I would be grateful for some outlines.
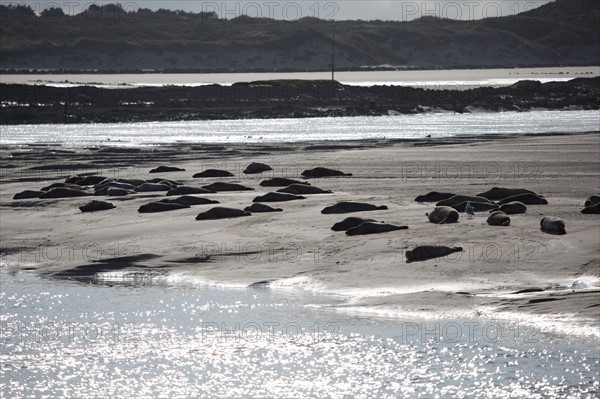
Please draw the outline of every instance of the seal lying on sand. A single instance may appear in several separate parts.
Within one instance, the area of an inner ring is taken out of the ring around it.
[[[191,206],[172,202],[163,202],[159,201],[157,202],[153,202],[140,206],[138,210],[139,213],[153,213],[170,211],[188,208]]]
[[[524,194],[537,194],[531,190],[516,188],[507,188],[493,187],[493,188],[485,192],[476,195],[479,196],[484,197],[490,200],[499,200],[517,195]]]
[[[584,206],[585,207],[589,207],[594,205],[600,203],[600,195],[592,195],[585,201]]]
[[[171,190],[173,188],[170,186],[165,184],[151,183],[145,183],[141,185],[134,188],[135,192],[167,192]]]
[[[253,162],[244,169],[243,173],[246,174],[259,174],[263,172],[273,170],[270,166],[263,163]]]
[[[446,193],[433,191],[428,193],[429,194],[421,195],[415,198],[415,201],[420,202],[438,202],[452,197],[456,195],[457,194],[451,193]]]
[[[301,175],[306,178],[330,177],[345,176],[352,176],[352,173],[345,173],[337,170],[321,167],[317,167],[315,168],[303,171]]]
[[[219,201],[198,197],[185,195],[178,198],[172,199],[164,199],[158,202],[169,203],[176,203],[190,206],[194,205],[217,204],[219,203]]]
[[[147,180],[146,183],[162,184],[170,186],[174,188],[183,184],[182,183],[178,181],[167,179],[162,178],[158,177],[159,178],[155,178]]]
[[[436,206],[432,212],[426,213],[426,215],[431,223],[442,224],[452,223],[456,223],[459,218],[459,213],[454,208],[447,206]]]
[[[540,227],[542,231],[549,234],[562,235],[566,234],[565,223],[562,219],[555,217],[544,217],[540,223]]]
[[[59,198],[77,197],[88,196],[92,195],[92,194],[80,190],[76,190],[68,188],[58,187],[45,192],[39,196],[40,199]]]
[[[332,226],[331,230],[336,231],[346,231],[351,228],[356,227],[363,223],[368,222],[375,222],[375,220],[371,219],[367,219],[356,217],[348,217],[342,221],[337,223]]]
[[[96,185],[100,183],[105,180],[106,180],[106,176],[100,176],[95,175],[91,176],[88,176],[81,179],[76,180],[74,184],[76,184],[80,186],[85,186]]]
[[[507,197],[497,202],[501,205],[512,202],[517,201],[522,203],[526,205],[547,205],[548,201],[540,195],[534,194],[521,194],[516,196]]]
[[[214,193],[214,191],[205,188],[189,186],[179,186],[170,190],[165,194],[168,196],[180,195],[199,194],[203,194]]]
[[[109,202],[93,200],[94,201],[89,202],[86,204],[80,207],[79,208],[81,212],[93,212],[97,211],[108,210],[116,208],[116,206]]]
[[[510,217],[505,213],[501,211],[495,211],[491,213],[490,214],[487,219],[487,223],[490,225],[497,226],[506,226],[510,225]]]
[[[581,211],[582,214],[600,214],[600,202],[599,202],[592,205],[586,207],[582,210]]]
[[[54,188],[58,188],[60,187],[73,189],[78,190],[84,190],[84,188],[85,187],[74,184],[66,183],[53,183],[52,185],[46,186],[41,189],[41,191],[48,191]]]
[[[456,205],[450,206],[459,212],[465,212],[467,204],[468,202],[472,208],[473,212],[482,212],[492,210],[498,210],[498,205],[492,203],[488,203],[474,202],[467,201]]]
[[[314,186],[299,184],[293,184],[289,186],[276,191],[278,192],[296,194],[327,194],[334,193],[330,190],[324,190]]]
[[[284,211],[280,208],[273,208],[267,205],[259,203],[255,203],[243,209],[245,211],[253,213],[262,213],[275,212],[279,212]]]
[[[419,246],[410,251],[406,251],[405,255],[407,259],[407,263],[419,261],[424,261],[435,258],[444,257],[456,252],[462,252],[464,248],[459,247],[433,246]]]
[[[215,207],[205,212],[201,213],[196,216],[196,220],[211,220],[251,216],[251,213],[247,211],[238,209],[221,207]]]
[[[201,172],[197,173],[193,175],[193,178],[203,178],[222,177],[231,177],[235,176],[231,172],[223,170],[212,169],[208,169]]]
[[[378,206],[366,203],[351,202],[343,201],[331,206],[325,208],[320,212],[323,214],[338,214],[358,212],[364,211],[387,210],[388,208],[386,205]]]
[[[460,203],[469,201],[472,203],[494,203],[486,198],[477,196],[460,195],[456,195],[446,199],[438,202],[435,206],[451,206],[460,204]]]
[[[293,184],[297,184],[310,185],[308,182],[291,179],[283,178],[274,178],[266,180],[265,180],[260,183],[260,186],[265,187],[285,187]]]
[[[302,200],[307,197],[292,194],[282,193],[271,192],[264,195],[255,197],[252,202],[280,202],[296,200]]]
[[[149,173],[157,173],[170,172],[174,172],[185,171],[185,169],[177,168],[179,167],[167,166],[160,166],[156,168],[150,170]]]
[[[13,195],[13,199],[15,200],[26,199],[39,198],[40,196],[41,195],[45,193],[44,191],[26,190]]]
[[[517,201],[513,201],[501,205],[499,210],[509,215],[514,214],[521,214],[526,213],[527,209],[527,206],[521,202]]]
[[[344,233],[350,236],[376,234],[408,229],[408,226],[398,226],[390,224],[374,222],[365,222],[357,226],[349,229]]]
[[[242,191],[254,191],[254,188],[248,187],[240,184],[220,182],[216,182],[202,187],[203,189],[210,190],[214,192]]]

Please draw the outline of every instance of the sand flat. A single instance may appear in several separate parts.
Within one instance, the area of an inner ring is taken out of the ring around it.
[[[185,279],[243,286],[268,280],[274,288],[292,287],[342,295],[331,305],[389,311],[499,316],[512,314],[561,315],[584,325],[598,327],[597,315],[600,302],[600,216],[580,214],[585,198],[600,191],[600,134],[505,136],[427,140],[384,140],[338,143],[330,149],[326,143],[294,143],[282,150],[276,145],[234,145],[191,149],[189,145],[166,146],[128,153],[81,149],[69,154],[52,154],[53,149],[41,147],[19,148],[20,156],[8,156],[16,149],[3,147],[3,183],[0,190],[1,237],[4,261],[21,263],[47,275],[124,256],[153,255],[137,258],[125,270],[149,272]],[[100,197],[47,200],[11,200],[14,194],[26,189],[38,189],[77,172],[82,163],[102,164],[104,172],[128,174],[130,178],[150,179],[158,176],[147,172],[161,163],[184,168],[186,172],[164,173],[163,177],[199,187],[214,181],[236,182],[252,187],[257,191],[200,195],[220,201],[220,206],[242,209],[251,204],[254,197],[276,189],[258,186],[263,179],[274,177],[299,178],[302,171],[318,166],[332,167],[354,174],[350,177],[310,179],[311,184],[335,193],[309,196],[304,200],[269,204],[283,208],[283,212],[216,221],[194,221],[195,216],[213,205],[202,205],[166,213],[138,214],[139,205],[164,198],[164,193],[137,194],[128,199]],[[548,198],[549,206],[529,206],[526,215],[513,215],[510,227],[488,226],[483,212],[468,220],[463,213],[458,224],[436,225],[429,223],[425,215],[435,204],[415,203],[414,197],[432,191],[446,191],[474,195],[494,186],[528,188]],[[409,225],[409,229],[377,235],[350,237],[329,228],[348,216],[360,216],[399,225]],[[406,263],[404,251],[425,243],[464,247],[464,252],[422,262]],[[387,205],[390,209],[344,215],[321,215],[320,210],[341,201],[356,201]],[[564,218],[568,234],[560,237],[540,232],[539,223],[544,214]],[[234,178],[194,179],[190,176],[215,164],[236,174]],[[118,206],[114,210],[83,214],[77,208],[91,199],[108,200]],[[275,169],[262,175],[245,176],[239,171],[252,162],[265,162]],[[80,165],[42,173],[30,167],[55,163]],[[518,290],[540,288],[546,291],[513,295]],[[560,296],[560,301],[535,300]]]

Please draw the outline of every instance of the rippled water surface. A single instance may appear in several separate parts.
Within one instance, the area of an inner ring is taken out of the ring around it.
[[[407,320],[366,317],[322,307],[323,298],[293,291],[283,292],[249,289],[232,290],[136,283],[113,285],[99,285],[44,279],[28,273],[14,273],[6,267],[1,270],[0,308],[1,312],[0,387],[1,397],[67,397],[71,398],[142,397],[472,397],[494,398],[598,397],[600,364],[597,341],[582,337],[543,334],[535,325],[520,325],[478,320]]]
[[[127,123],[48,125],[17,125],[1,126],[0,144],[50,143],[76,147],[95,145],[138,145],[180,143],[296,142],[301,141],[379,139],[384,138],[420,138],[430,135],[434,137],[447,137],[457,135],[505,134],[599,131],[600,111],[591,111],[545,111],[463,114],[441,113],[376,117],[346,117],[336,118],[224,120],[206,121]]]

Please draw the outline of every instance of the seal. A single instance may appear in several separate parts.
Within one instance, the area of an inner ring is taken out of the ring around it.
[[[92,176],[88,176],[81,178],[83,179],[76,180],[74,184],[76,184],[80,186],[93,186],[98,184],[107,179],[103,176],[93,175]]]
[[[197,173],[193,175],[193,178],[213,178],[228,177],[232,177],[235,175],[230,172],[225,170],[209,169],[208,169],[201,172]]]
[[[320,212],[323,214],[339,214],[359,212],[366,211],[387,210],[389,208],[386,205],[378,206],[372,204],[366,203],[351,202],[347,201],[343,201],[333,205],[325,208]]]
[[[291,179],[285,178],[274,178],[266,180],[265,180],[260,183],[260,186],[265,187],[285,187],[294,184],[298,184],[311,185],[308,182]]]
[[[13,195],[13,199],[15,200],[26,199],[39,198],[40,196],[41,195],[45,193],[44,191],[26,190]]]
[[[136,192],[167,192],[171,190],[173,188],[170,186],[165,184],[153,183],[145,183],[141,185],[134,188],[135,193]]]
[[[219,201],[198,197],[185,195],[178,198],[172,199],[164,199],[159,202],[172,203],[178,203],[178,204],[191,206],[194,205],[217,204],[219,203]]]
[[[196,216],[196,220],[212,220],[232,218],[251,216],[251,213],[247,211],[238,209],[221,207],[215,207],[205,212],[201,213]]]
[[[130,194],[135,193],[134,191],[117,188],[112,188],[112,187],[107,189],[106,194],[108,196],[125,196]]]
[[[562,235],[566,234],[565,223],[562,219],[555,217],[548,216],[550,217],[544,217],[540,222],[540,227],[542,231],[549,234]]]
[[[377,234],[400,230],[404,230],[408,229],[408,226],[398,226],[390,224],[374,222],[364,222],[357,226],[349,229],[344,234],[351,236],[360,235],[364,235]]]
[[[521,214],[526,213],[527,209],[526,205],[519,201],[513,201],[501,205],[499,210],[503,212],[508,215],[517,214]]]
[[[277,190],[277,192],[285,193],[298,194],[329,194],[334,193],[330,190],[324,190],[314,186],[299,184],[292,184],[287,187]]]
[[[588,198],[584,203],[584,207],[589,207],[594,205],[600,203],[600,195],[593,195],[589,197]]]
[[[255,203],[243,209],[245,211],[253,213],[264,213],[275,212],[279,212],[284,211],[280,208],[273,208],[267,205],[259,203]]]
[[[600,214],[600,202],[599,202],[592,205],[586,207],[582,210],[581,211],[582,214]]]
[[[508,188],[494,187],[489,190],[483,193],[477,194],[477,196],[484,197],[490,200],[499,200],[517,195],[524,194],[533,194],[537,195],[536,193],[530,190],[518,188]]]
[[[486,198],[477,196],[459,195],[455,195],[449,198],[438,202],[435,206],[451,206],[460,204],[460,203],[469,201],[472,203],[478,202],[479,203],[494,203]]]
[[[176,187],[170,190],[165,194],[168,196],[182,195],[197,194],[206,194],[213,193],[216,191],[209,190],[205,188],[189,186],[182,186],[184,185]]]
[[[215,182],[208,185],[201,187],[204,189],[209,190],[213,192],[219,192],[240,191],[254,191],[254,188],[248,187],[240,184],[232,183],[219,182]]]
[[[498,210],[498,205],[492,203],[484,202],[486,203],[465,201],[455,205],[450,206],[461,213],[466,212],[467,203],[469,203],[472,208],[473,212],[482,212],[492,210]]]
[[[88,196],[92,195],[92,194],[79,190],[69,189],[71,188],[58,187],[45,192],[39,196],[40,199],[59,198],[77,197]]]
[[[415,198],[416,203],[417,202],[438,202],[444,200],[457,195],[453,193],[449,193],[432,191],[424,195],[421,195]]]
[[[182,183],[178,181],[161,178],[154,178],[146,181],[147,183],[151,183],[162,184],[168,185],[174,188],[175,187],[176,187],[183,184]]]
[[[509,226],[511,221],[509,216],[505,213],[501,211],[494,211],[492,212],[491,212],[487,219],[487,223],[490,225],[495,226]]]
[[[153,202],[143,205],[138,208],[138,213],[153,213],[170,211],[188,208],[191,206],[177,203],[169,202],[168,203],[159,201],[157,202]]]
[[[84,188],[85,187],[74,184],[66,183],[53,183],[52,185],[46,186],[41,189],[41,191],[48,191],[54,188],[58,188],[60,187],[73,189],[78,190],[84,190]]]
[[[460,247],[434,246],[418,246],[410,251],[406,251],[405,255],[408,263],[420,261],[425,261],[431,259],[437,258],[444,257],[456,252],[462,252],[464,248]]]
[[[150,170],[149,173],[155,173],[172,172],[176,172],[185,171],[185,169],[177,168],[179,167],[167,166],[160,166],[156,168]]]
[[[303,171],[301,175],[306,178],[332,177],[345,176],[352,176],[352,173],[345,173],[341,171],[336,170],[322,167],[315,167],[317,168],[310,169]]]
[[[246,174],[259,174],[268,171],[273,170],[270,166],[263,163],[255,162],[253,162],[244,169],[243,173]]]
[[[135,187],[143,184],[147,182],[146,181],[141,179],[116,179],[115,181],[120,183],[124,183],[129,184]]]
[[[436,206],[432,212],[426,213],[426,215],[431,223],[439,224],[443,224],[454,223],[458,222],[459,217],[459,213],[454,208],[447,206]]]
[[[116,182],[112,181],[113,182],[105,183],[100,184],[102,185],[96,186],[95,192],[94,194],[98,196],[107,195],[108,195],[108,191],[111,189],[120,189],[124,190],[133,191],[136,187],[129,184]]]
[[[297,195],[284,193],[271,192],[264,195],[255,197],[252,202],[280,202],[296,200],[302,200],[307,197]]]
[[[517,201],[522,203],[526,205],[547,205],[548,201],[540,195],[534,194],[521,194],[502,199],[502,200],[498,201],[498,204],[501,205],[512,202]]]
[[[346,231],[351,228],[356,227],[363,223],[368,222],[375,222],[375,220],[371,219],[367,219],[356,217],[348,217],[342,221],[337,223],[332,226],[331,230],[336,231]]]
[[[92,201],[80,207],[79,208],[81,212],[93,212],[113,209],[117,207],[116,206],[109,202],[93,200]]]

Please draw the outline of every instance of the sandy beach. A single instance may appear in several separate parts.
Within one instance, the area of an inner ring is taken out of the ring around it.
[[[2,182],[0,196],[2,260],[47,277],[70,276],[100,272],[108,279],[128,273],[130,279],[161,276],[170,281],[281,289],[304,289],[331,295],[331,306],[393,314],[419,314],[428,316],[509,318],[530,317],[577,326],[592,332],[599,329],[600,283],[600,216],[580,214],[585,199],[600,191],[600,134],[587,134],[502,136],[467,138],[278,144],[180,145],[126,149],[114,147],[70,149],[34,145],[16,148],[2,147]],[[302,171],[320,166],[341,170],[353,176],[309,179],[311,184],[334,193],[309,195],[303,200],[268,204],[284,211],[232,219],[196,222],[196,215],[211,208],[210,204],[161,213],[143,214],[136,210],[143,204],[165,198],[164,193],[141,193],[120,197],[91,197],[13,200],[13,195],[26,189],[37,190],[76,174],[96,174],[112,178],[147,179],[162,177],[198,187],[217,181],[243,184],[255,190],[197,195],[219,201],[219,205],[241,209],[252,204],[253,198],[280,188],[259,186],[260,181],[274,177],[301,178]],[[432,211],[435,204],[414,202],[417,196],[433,191],[475,195],[494,187],[526,188],[546,197],[549,205],[529,205],[526,214],[512,215],[510,227],[487,225],[487,212],[478,213],[470,220],[462,212],[458,223],[442,225],[430,224],[424,213]],[[332,225],[349,216],[366,217],[410,228],[388,233],[353,237],[331,230]],[[463,252],[421,262],[406,263],[405,252],[419,245],[462,246]],[[387,205],[389,209],[342,215],[321,215],[321,209],[344,200]],[[539,229],[543,216],[557,216],[565,220],[567,235],[548,235]],[[77,208],[93,199],[112,202],[116,209],[83,214]],[[191,178],[194,174],[210,168],[229,170],[234,178]],[[242,170],[253,161],[269,164],[274,170],[257,175],[244,175]],[[186,171],[151,174],[149,170],[160,165],[176,166]]]

